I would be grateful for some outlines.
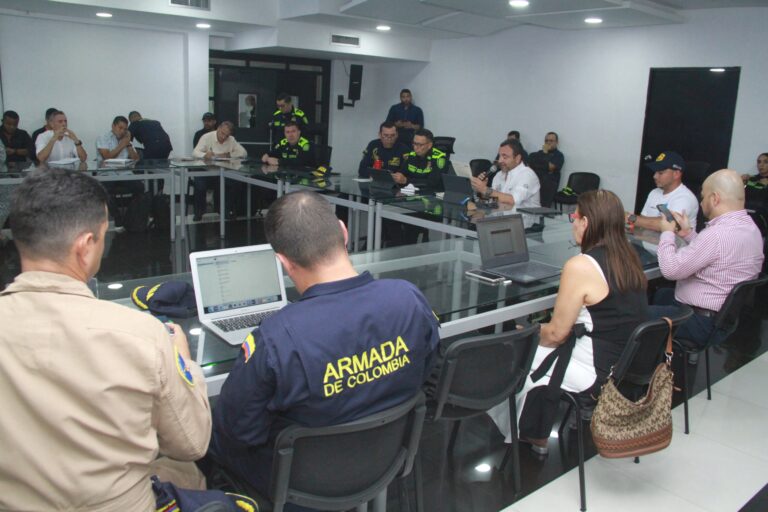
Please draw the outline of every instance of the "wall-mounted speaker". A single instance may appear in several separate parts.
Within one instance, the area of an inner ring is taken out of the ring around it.
[[[361,94],[362,76],[363,70],[363,66],[358,64],[352,64],[350,68],[349,84],[348,99],[354,101],[360,100]]]

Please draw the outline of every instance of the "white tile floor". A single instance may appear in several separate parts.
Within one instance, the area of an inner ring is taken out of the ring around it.
[[[609,460],[597,456],[586,462],[587,511],[594,512],[672,511],[676,512],[701,511],[724,512],[737,511],[768,483],[768,443],[764,440],[768,421],[768,352],[715,384],[711,401],[706,400],[706,390],[689,400],[691,434],[683,434],[683,405],[673,409],[674,434],[671,446],[662,452],[641,458],[640,464],[635,464],[629,459]],[[578,473],[575,469],[507,508],[502,512],[579,511]]]

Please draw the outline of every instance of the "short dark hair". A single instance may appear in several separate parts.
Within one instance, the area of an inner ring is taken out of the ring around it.
[[[547,135],[554,135],[557,142],[558,141],[559,143],[559,137],[557,133],[553,131],[549,131],[551,132],[547,132],[547,134],[545,134],[545,138],[546,136]]]
[[[507,146],[511,148],[513,152],[513,156],[522,156],[524,152],[523,146],[519,140],[515,139],[506,139],[500,143],[499,147]]]
[[[521,136],[520,132],[516,130],[512,130],[508,132],[507,137],[509,138],[513,136],[517,139],[519,140]]]
[[[282,101],[288,103],[292,103],[292,97],[288,93],[282,92],[277,95],[276,100],[277,101]]]
[[[276,252],[303,268],[310,269],[332,258],[335,254],[345,251],[344,235],[330,204],[316,192],[300,191],[284,195],[272,203],[265,218],[264,227],[267,240]]]
[[[301,128],[299,124],[300,123],[298,123],[294,121],[290,121],[286,123],[285,122],[284,128],[286,128],[290,126],[297,127],[301,132]]]
[[[21,252],[32,257],[38,257],[55,261],[62,261],[68,254],[75,239],[84,232],[92,232],[98,238],[99,228],[108,218],[106,208],[108,197],[106,191],[98,181],[87,175],[77,171],[56,168],[35,171],[20,184],[12,195],[10,213],[10,226],[15,241]]]
[[[54,116],[62,112],[55,108],[50,108],[46,110],[46,114],[45,117],[46,121],[50,121]]]
[[[434,137],[433,133],[429,130],[427,129],[421,128],[414,131],[414,137],[417,136],[423,136],[427,138],[430,142],[434,142]]]
[[[385,121],[380,124],[379,131],[380,131],[384,128],[389,128],[387,129],[396,128],[396,126],[393,122],[389,122]]]
[[[19,116],[17,112],[10,110],[3,112],[3,119],[8,118],[13,119],[18,121],[19,120]]]
[[[400,95],[402,95],[404,93],[412,94],[410,90],[410,89],[405,88],[400,91]]]
[[[127,118],[123,116],[116,116],[113,120],[112,124],[113,126],[119,123],[124,123],[128,126],[129,122]]]
[[[130,111],[128,116],[129,118],[134,116],[135,115],[141,117],[141,114],[137,111]]]

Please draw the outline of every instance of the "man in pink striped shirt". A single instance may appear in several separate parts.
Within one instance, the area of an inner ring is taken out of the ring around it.
[[[670,288],[657,290],[650,312],[653,317],[672,313],[672,306],[687,304],[694,308],[694,315],[679,328],[676,336],[704,345],[712,332],[714,317],[735,285],[744,281],[754,279],[760,272],[764,258],[761,233],[744,208],[744,188],[738,173],[727,168],[711,174],[704,182],[701,194],[701,208],[708,221],[705,228],[698,235],[691,227],[687,215],[672,212],[680,228],[677,234],[687,242],[687,246],[677,249],[675,243],[675,224],[661,217],[661,234],[658,249],[658,259],[661,272],[666,279],[678,281],[673,292]]]

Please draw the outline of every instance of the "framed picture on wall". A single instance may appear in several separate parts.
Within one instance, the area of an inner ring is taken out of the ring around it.
[[[255,93],[238,93],[238,128],[253,128],[256,126],[257,110],[257,99],[258,95]]]

